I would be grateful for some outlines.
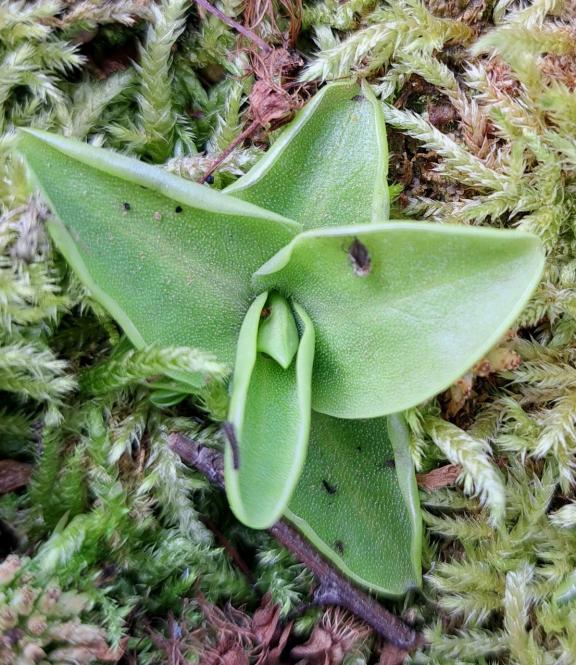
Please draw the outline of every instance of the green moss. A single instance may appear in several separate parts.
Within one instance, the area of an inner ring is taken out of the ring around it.
[[[36,462],[32,481],[26,492],[0,499],[0,517],[15,530],[30,559],[20,559],[11,578],[7,561],[0,565],[0,630],[22,629],[21,650],[33,643],[47,653],[48,662],[61,662],[70,647],[62,626],[83,626],[104,650],[124,645],[143,663],[163,663],[164,654],[145,629],[146,622],[166,627],[170,611],[185,618],[191,631],[203,622],[193,600],[199,589],[212,601],[258,606],[254,591],[198,516],[207,516],[240,552],[248,553],[259,592],[271,591],[285,613],[307,598],[310,577],[264,535],[241,529],[230,517],[224,500],[166,448],[166,433],[175,429],[220,445],[213,425],[225,412],[226,395],[219,367],[200,367],[215,377],[207,390],[173,397],[165,373],[209,361],[177,349],[133,351],[123,346],[118,329],[82,289],[50,246],[42,226],[48,212],[28,188],[22,165],[12,154],[17,126],[44,128],[113,147],[195,180],[245,126],[246,99],[254,80],[242,74],[247,62],[236,35],[218,19],[200,14],[187,2],[168,0],[158,3],[126,0],[114,3],[7,2],[0,9],[0,456]],[[449,460],[463,466],[458,485],[422,494],[428,513],[426,600],[406,601],[427,635],[429,646],[412,657],[417,663],[571,663],[576,661],[576,612],[570,585],[576,565],[576,534],[573,502],[576,461],[576,381],[574,341],[576,330],[576,148],[575,61],[569,3],[536,1],[519,10],[507,2],[487,3],[479,39],[471,15],[459,15],[453,3],[434,2],[435,16],[418,0],[393,0],[386,4],[357,0],[347,3],[305,2],[299,47],[311,56],[303,77],[314,80],[352,75],[369,76],[420,180],[406,171],[403,214],[435,221],[517,227],[536,232],[547,245],[548,261],[545,277],[522,317],[523,335],[512,343],[523,364],[478,387],[479,398],[447,424],[437,402],[409,412],[415,464],[425,472]],[[214,184],[223,186],[252,166],[261,149],[241,146],[224,162]],[[456,110],[449,132],[431,123],[439,99]],[[46,606],[48,589],[57,589],[66,611]],[[223,1],[219,6],[227,15],[242,19],[240,3]],[[425,151],[433,151],[434,172],[421,168]],[[404,157],[397,151],[390,158],[394,173],[399,174]],[[33,608],[21,607],[29,590]]]

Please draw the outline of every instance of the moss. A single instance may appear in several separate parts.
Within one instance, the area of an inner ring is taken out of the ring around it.
[[[307,599],[311,578],[263,534],[247,531],[233,521],[222,498],[179,462],[165,444],[166,432],[178,430],[220,446],[215,423],[224,417],[226,400],[222,368],[211,359],[180,349],[129,350],[116,326],[90,298],[51,247],[42,226],[48,212],[29,189],[21,163],[11,154],[18,125],[46,128],[133,154],[195,180],[246,126],[246,101],[254,78],[245,75],[245,42],[222,22],[179,0],[113,2],[6,2],[0,10],[0,457],[33,462],[36,467],[28,490],[0,496],[0,520],[17,535],[17,548],[30,557],[6,559],[0,566],[0,622],[18,656],[41,648],[49,662],[107,660],[126,650],[141,663],[164,663],[165,655],[148,626],[169,632],[176,616],[192,633],[204,620],[194,601],[201,590],[212,602],[258,605],[255,589],[227,555],[230,550],[249,563],[259,593],[271,592],[285,614]],[[298,46],[310,58],[300,77],[311,82],[351,75],[368,77],[383,100],[387,121],[395,133],[394,171],[405,186],[396,203],[403,215],[443,222],[518,227],[538,233],[548,249],[546,277],[521,318],[519,334],[506,347],[521,361],[467,387],[466,408],[446,409],[445,398],[409,413],[415,464],[426,472],[449,460],[463,467],[458,485],[423,494],[429,536],[425,554],[429,567],[423,599],[406,601],[407,610],[423,629],[430,644],[412,657],[417,663],[573,663],[576,659],[576,633],[571,586],[576,566],[573,496],[576,464],[576,382],[574,340],[576,329],[576,165],[575,16],[570,2],[539,0],[520,7],[509,2],[485,3],[474,12],[461,3],[354,0],[348,3],[305,2]],[[215,175],[215,186],[222,187],[253,165],[267,139],[234,149]],[[208,389],[178,392],[165,374],[190,366],[212,378]],[[279,3],[277,27],[267,12],[260,33],[272,42],[288,24]],[[228,15],[241,20],[242,4],[222,1],[218,6]],[[308,614],[297,621],[303,642],[317,617]],[[92,641],[73,645],[66,634],[72,624]],[[183,648],[189,658],[199,651],[192,637]],[[70,606],[52,617],[64,597]]]

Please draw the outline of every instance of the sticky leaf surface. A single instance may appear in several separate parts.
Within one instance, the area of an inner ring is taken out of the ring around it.
[[[58,219],[50,224],[50,232],[58,247],[93,294],[116,319],[136,346],[153,343],[165,345],[188,345],[212,352],[223,362],[232,362],[241,323],[251,298],[250,274],[286,243],[298,229],[297,225],[259,208],[165,173],[161,170],[111,152],[43,132],[27,130],[21,136],[19,148]]]
[[[313,409],[336,417],[367,418],[398,412],[417,404],[447,388],[487,352],[508,331],[540,278],[544,257],[537,237],[519,232],[401,222],[304,231],[254,275],[257,288],[275,288],[292,296],[309,314],[317,334],[313,382]]]
[[[304,470],[285,515],[318,549],[353,580],[376,591],[395,596],[421,583],[421,522],[417,488],[408,449],[406,426],[400,416],[353,421],[334,418],[313,412],[308,456]]]
[[[388,158],[385,126],[381,107],[368,86],[361,87],[354,83],[345,82],[330,84],[321,90],[283,131],[266,154],[251,171],[225,190],[234,196],[272,210],[303,224],[307,228],[378,221],[385,221],[388,217],[389,201],[386,181]]]

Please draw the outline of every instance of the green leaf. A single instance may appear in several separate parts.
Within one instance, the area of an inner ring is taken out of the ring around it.
[[[227,188],[226,192],[291,218],[309,228],[387,220],[389,214],[389,200],[387,184],[388,155],[385,124],[381,106],[366,83],[361,87],[348,81],[327,85],[313,98],[280,135],[262,159],[244,176]]]
[[[255,274],[255,285],[261,289],[273,289],[290,294],[308,313],[317,332],[313,382],[313,409],[331,415],[344,418],[370,418],[397,412],[418,404],[447,388],[486,353],[502,337],[520,313],[540,277],[545,257],[537,237],[521,232],[404,222],[310,230],[299,235]]]
[[[18,147],[58,219],[49,224],[49,230],[57,246],[98,301],[113,315],[136,347],[147,344],[186,345],[213,352],[221,361],[232,363],[237,337],[246,310],[254,295],[250,285],[250,274],[292,238],[300,226],[277,215],[124,156],[41,131],[23,129]]]
[[[152,381],[149,385],[150,391],[149,398],[152,403],[159,408],[169,408],[180,403],[189,396],[197,396],[206,386],[205,380],[200,384],[192,384],[184,372],[179,371],[177,372],[170,372],[170,376],[178,380],[163,379]]]
[[[267,317],[261,320],[258,333],[257,344],[257,350],[274,358],[283,369],[288,369],[297,351],[299,342],[298,332],[290,306],[285,299],[277,293],[271,293],[268,299],[265,309],[269,310]]]
[[[160,409],[164,409],[172,407],[182,402],[187,396],[187,395],[179,390],[177,384],[173,390],[163,389],[155,389],[151,391],[149,398],[153,405]]]
[[[295,360],[288,369],[283,369],[274,359],[257,351],[257,341],[261,312],[267,297],[266,292],[257,297],[247,313],[240,332],[230,405],[229,419],[234,429],[238,450],[237,465],[232,445],[227,445],[225,453],[225,479],[226,491],[231,508],[238,519],[252,528],[267,528],[277,521],[286,507],[303,468],[308,442],[311,408],[311,381],[314,352],[314,331],[307,314],[297,305],[293,305],[300,322],[301,336]]]
[[[308,456],[305,467],[285,515],[321,552],[354,581],[375,591],[392,596],[399,595],[421,583],[421,518],[415,476],[408,450],[408,432],[404,421],[399,415],[365,420],[343,420],[313,412]]]

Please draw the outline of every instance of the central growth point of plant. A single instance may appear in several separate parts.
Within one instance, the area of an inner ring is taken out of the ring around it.
[[[389,220],[386,132],[381,108],[368,86],[345,82],[325,86],[279,135],[259,164],[222,193],[176,177],[160,169],[99,148],[40,131],[23,129],[19,148],[56,217],[47,224],[54,242],[95,298],[116,319],[133,345],[182,345],[211,353],[232,369],[225,461],[225,487],[233,513],[248,526],[266,529],[283,515],[295,524],[332,562],[360,584],[393,596],[420,582],[421,521],[414,473],[408,452],[406,427],[400,413],[450,386],[502,337],[526,303],[541,274],[544,254],[537,238],[527,233]],[[174,375],[192,393],[203,388],[203,375]]]

